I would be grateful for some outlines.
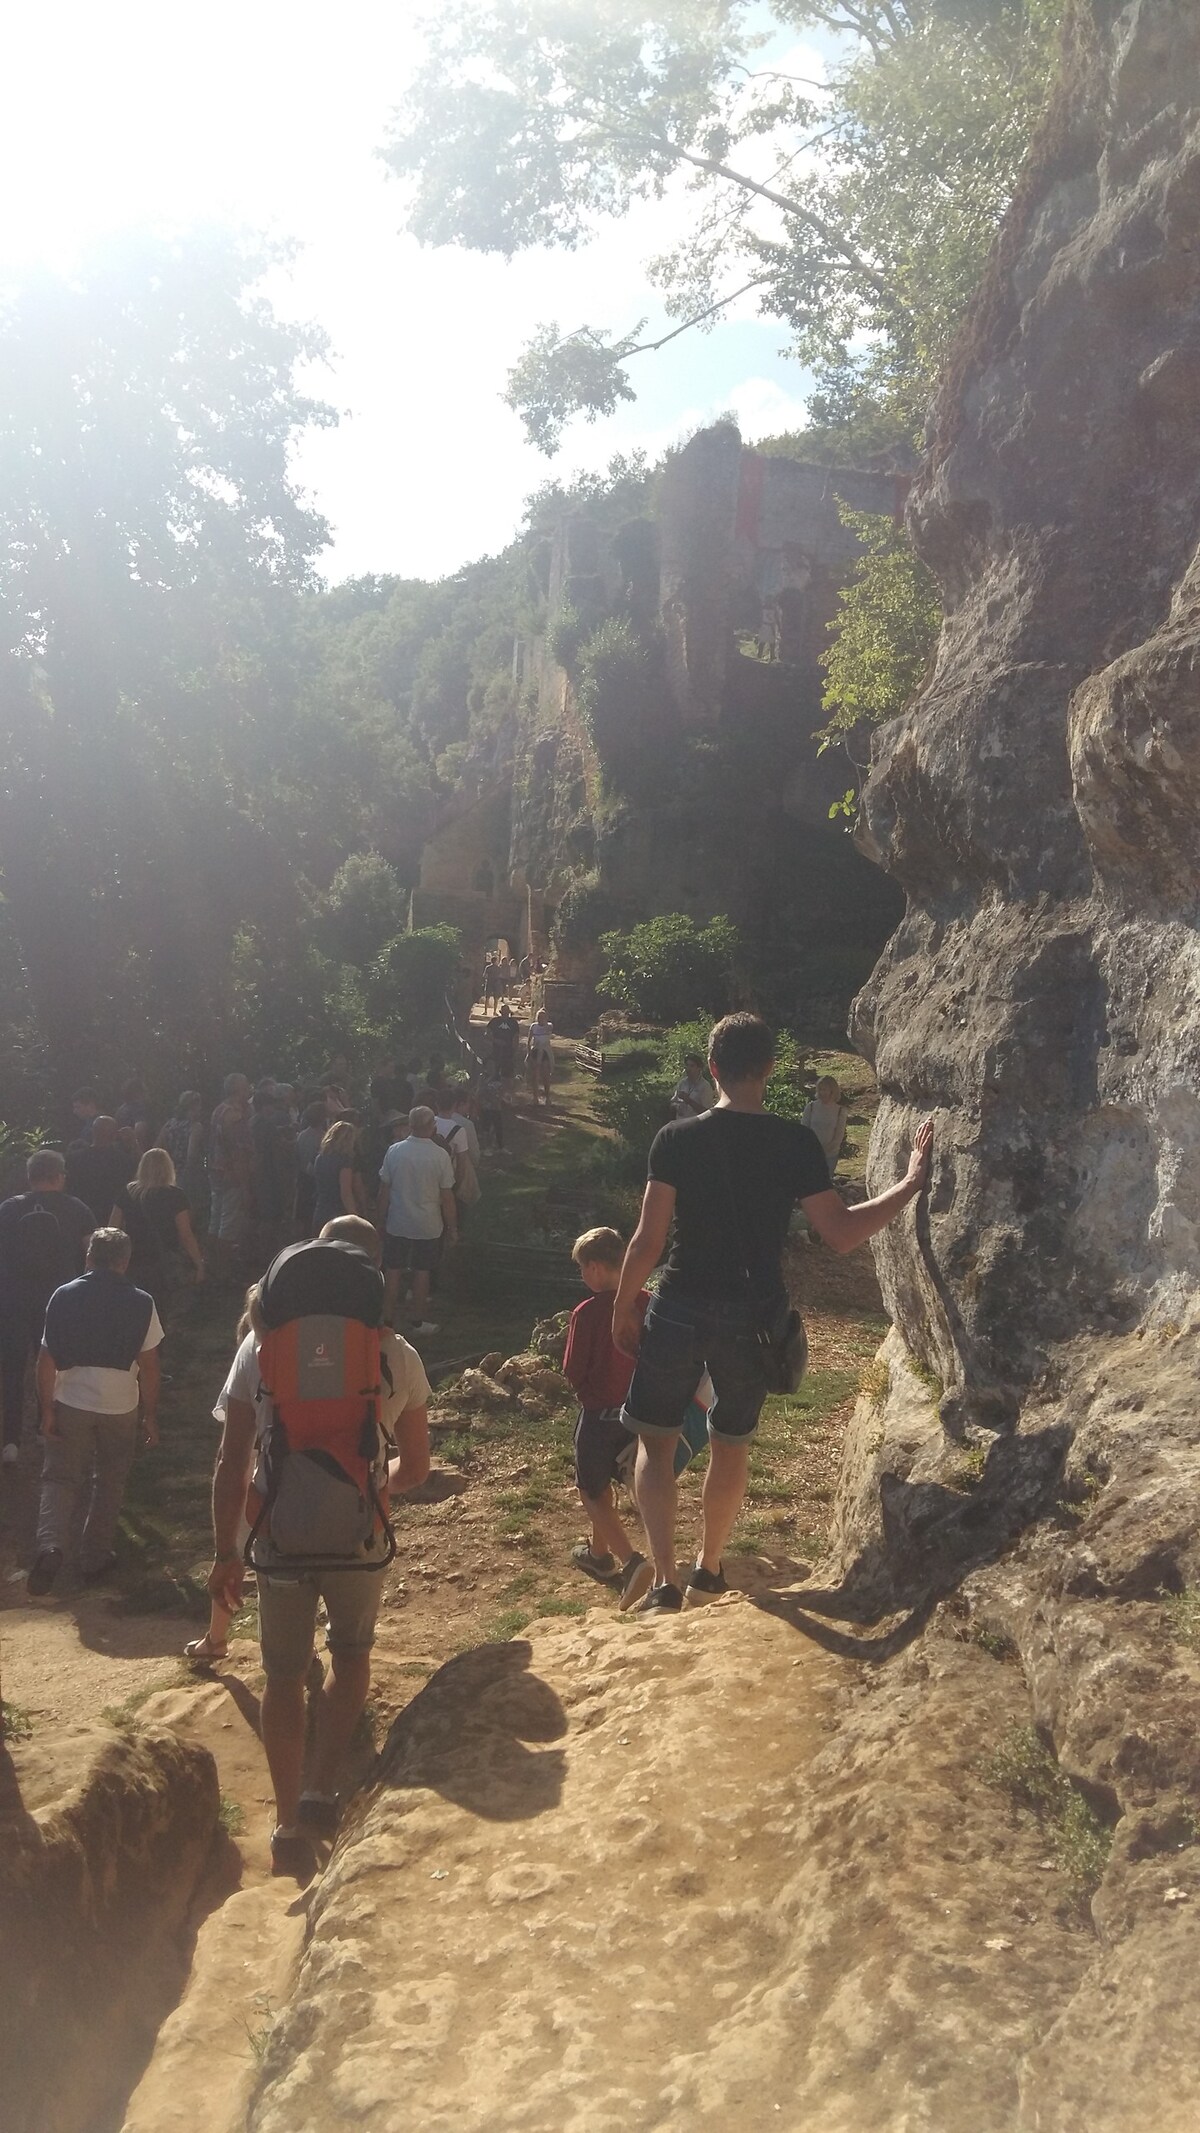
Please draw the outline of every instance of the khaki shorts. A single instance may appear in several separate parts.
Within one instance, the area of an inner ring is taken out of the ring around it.
[[[384,1581],[380,1571],[350,1570],[314,1573],[299,1579],[272,1579],[260,1573],[258,1581],[259,1634],[264,1668],[268,1677],[293,1680],[305,1677],[313,1656],[318,1601],[324,1598],[328,1619],[325,1644],[332,1655],[369,1651],[374,1644],[376,1620]]]

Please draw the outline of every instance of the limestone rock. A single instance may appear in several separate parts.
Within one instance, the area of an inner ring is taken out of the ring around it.
[[[128,1736],[98,1725],[14,1748],[11,1787],[0,1810],[0,2045],[5,2133],[90,2133],[124,2096],[152,2048],[155,2030],[183,1987],[190,1952],[189,1917],[217,1829],[219,1790],[212,1756],[164,1731],[142,1730]],[[26,1756],[42,1765],[34,1775],[40,1805],[30,1813],[22,1806],[22,1766]]]

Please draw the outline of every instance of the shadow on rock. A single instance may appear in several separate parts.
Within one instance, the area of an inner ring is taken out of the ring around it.
[[[565,1772],[565,1754],[551,1749],[534,1750],[524,1744],[557,1741],[567,1732],[567,1715],[552,1687],[528,1671],[533,1651],[527,1642],[515,1641],[466,1652],[443,1665],[394,1722],[381,1754],[376,1782],[390,1788],[428,1788],[467,1811],[492,1820],[521,1820],[549,1811],[559,1805]]]
[[[862,1542],[839,1587],[753,1595],[754,1603],[841,1655],[879,1661],[895,1655],[921,1632],[937,1604],[971,1573],[1004,1553],[1049,1507],[1057,1494],[1071,1434],[1066,1428],[1055,1427],[1024,1436],[997,1438],[989,1453],[979,1485],[968,1495],[934,1480],[908,1481],[884,1472],[870,1520],[856,1520]],[[822,1617],[868,1627],[896,1614],[906,1617],[878,1638],[848,1637],[811,1618]]]

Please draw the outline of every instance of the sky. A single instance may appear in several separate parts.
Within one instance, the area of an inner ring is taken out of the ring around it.
[[[271,297],[284,315],[320,323],[332,343],[332,363],[304,381],[341,411],[339,425],[302,441],[295,473],[335,530],[320,567],[330,582],[372,571],[435,579],[507,544],[519,527],[523,498],[549,478],[604,467],[615,453],[644,448],[652,458],[721,412],[733,411],[749,438],[804,426],[805,374],[782,353],[786,329],[737,310],[710,335],[691,334],[632,366],[639,399],[598,424],[571,423],[555,460],[536,452],[501,397],[507,372],[535,327],[551,317],[567,330],[587,322],[625,332],[645,314],[661,319],[639,265],[686,228],[690,207],[684,190],[605,230],[584,250],[522,255],[511,262],[458,250],[424,250],[402,230],[403,193],[376,153],[414,60],[412,0],[290,0],[161,0],[45,1],[5,15],[6,106],[0,132],[0,272],[34,262],[66,266],[108,234],[142,224],[174,230],[214,223],[289,239],[298,247],[292,266],[272,280]]]

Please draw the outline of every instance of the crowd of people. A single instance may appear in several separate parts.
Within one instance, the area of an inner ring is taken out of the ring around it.
[[[366,1699],[382,1572],[396,1552],[388,1505],[429,1473],[428,1379],[413,1340],[437,1329],[428,1314],[439,1268],[478,1199],[482,1135],[503,1147],[503,1109],[516,1075],[522,1033],[506,1002],[486,1022],[486,1055],[472,1080],[449,1078],[439,1057],[421,1074],[381,1061],[358,1112],[348,1098],[346,1061],[335,1061],[318,1094],[231,1074],[207,1124],[196,1092],[186,1091],[158,1134],[141,1085],[130,1083],[110,1115],[86,1089],[73,1102],[77,1131],[65,1155],[43,1148],[29,1159],[26,1191],[0,1203],[0,1363],[6,1464],[20,1456],[25,1371],[33,1358],[44,1463],[31,1597],[53,1590],[84,1508],[78,1567],[86,1583],[109,1575],[120,1502],[139,1436],[156,1441],[161,1348],[180,1280],[206,1278],[202,1234],[215,1272],[251,1271],[234,1359],[213,1411],[222,1428],[214,1481],[210,1625],[187,1651],[202,1666],[221,1661],[248,1568],[256,1573],[264,1675],[263,1738],[276,1798],[275,1868],[304,1875],[337,1826],[336,1774]],[[571,1317],[562,1368],[580,1403],[574,1438],[576,1484],[590,1527],[571,1555],[581,1573],[617,1589],[620,1608],[654,1620],[726,1592],[722,1558],[745,1493],[749,1451],[767,1395],[796,1351],[798,1322],[783,1285],[782,1252],[794,1208],[832,1249],[845,1252],[880,1231],[924,1186],[931,1130],[919,1131],[905,1176],[880,1196],[849,1207],[830,1177],[846,1119],[836,1083],[819,1086],[809,1124],[784,1120],[764,1110],[774,1042],[758,1017],[738,1013],[715,1025],[707,1059],[690,1058],[651,1150],[641,1216],[629,1245],[610,1227],[585,1231],[572,1254],[588,1294]],[[676,1559],[677,1476],[707,1446],[699,1547],[681,1572]],[[304,1787],[305,1699],[321,1602],[330,1658]],[[543,1010],[523,1038],[534,1103],[548,1102],[554,1047]],[[632,1537],[615,1492],[627,1486],[644,1532]]]

